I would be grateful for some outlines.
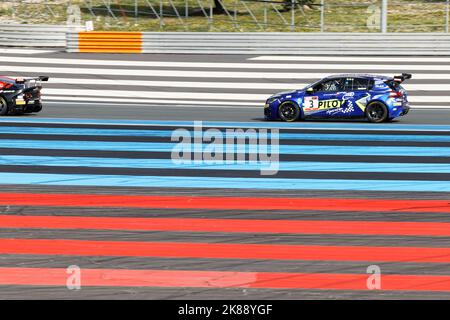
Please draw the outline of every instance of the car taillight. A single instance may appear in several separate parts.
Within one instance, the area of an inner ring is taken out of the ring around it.
[[[391,91],[389,95],[390,98],[399,98],[403,97],[403,93],[399,91]]]
[[[13,84],[9,84],[4,82],[0,82],[0,90],[5,89],[9,89],[12,85]]]

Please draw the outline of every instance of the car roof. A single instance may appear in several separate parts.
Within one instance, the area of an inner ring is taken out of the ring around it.
[[[330,79],[347,77],[358,78],[378,79],[385,80],[392,79],[393,77],[386,76],[380,75],[369,74],[359,73],[352,73],[354,74],[349,73],[347,74],[337,74],[328,76],[323,79]]]

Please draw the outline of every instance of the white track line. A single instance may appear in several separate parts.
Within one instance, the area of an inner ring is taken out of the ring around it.
[[[441,63],[450,63],[450,57],[383,57],[364,57],[358,56],[358,57],[324,56],[278,56],[266,55],[264,56],[260,56],[246,59],[248,60],[259,61],[285,61],[289,62],[294,61],[313,61],[336,62],[393,62],[432,63],[436,64]]]
[[[273,82],[267,83],[245,82],[210,82],[180,81],[156,81],[112,79],[59,78],[52,78],[51,83],[59,84],[102,85],[131,86],[165,87],[188,88],[201,88],[246,89],[272,89],[291,90],[300,89],[306,86],[308,83],[285,83]],[[403,84],[406,90],[415,91],[450,91],[450,84]]]
[[[43,91],[43,94],[66,96],[85,97],[93,96],[104,97],[109,97],[124,98],[122,97],[153,99],[170,98],[186,99],[209,100],[225,100],[248,101],[260,101],[264,102],[269,96],[266,94],[249,94],[227,93],[208,93],[186,92],[176,92],[154,91],[139,91],[117,90],[97,90],[75,89],[58,89],[48,88]]]
[[[288,64],[284,63],[242,63],[188,62],[161,61],[105,60],[77,59],[64,59],[46,58],[24,57],[2,56],[1,62],[21,63],[56,64],[72,65],[115,66],[150,67],[190,68],[217,68],[254,69],[297,70],[308,69],[325,70],[334,69],[357,70],[391,70],[396,72],[413,70],[428,71],[450,71],[450,65],[447,65],[439,63],[431,65],[419,65],[411,64],[407,65],[387,64],[378,65],[370,64],[324,64],[320,63],[316,64],[312,63],[292,63]],[[329,61],[334,61],[330,57]]]
[[[124,69],[111,69],[89,68],[67,68],[45,67],[35,67],[16,65],[0,65],[0,70],[4,73],[8,73],[16,75],[20,73],[28,73],[31,75],[49,75],[62,73],[67,74],[109,75],[132,76],[161,77],[182,77],[205,78],[232,78],[255,79],[319,79],[334,73],[324,73],[308,72],[304,73],[264,72],[256,72],[206,71],[163,70]],[[450,80],[450,73],[446,74],[440,74],[428,73],[426,74],[413,74],[413,79]]]
[[[160,106],[166,108],[206,108],[229,109],[242,109],[240,110],[249,109],[262,109],[262,107],[250,106],[244,105],[240,106],[228,105],[217,105],[209,104],[203,105],[197,102],[190,104],[175,104],[171,105],[166,101],[162,101],[164,102],[159,102]],[[104,102],[96,102],[95,106],[122,108],[125,106],[122,104],[111,102],[112,103]],[[138,104],[127,104],[127,106],[148,107],[148,108],[155,107],[154,105],[159,103],[157,102],[149,102],[146,104],[142,103]],[[52,101],[47,101],[46,104],[59,105],[73,105],[73,102],[69,102],[63,101],[56,100]],[[92,106],[92,102],[78,102],[77,105],[87,105]]]
[[[111,105],[123,107],[125,102],[127,106],[147,106],[156,104],[160,104],[165,107],[190,108],[194,108],[198,107],[201,108],[246,109],[257,109],[262,110],[263,108],[261,103],[257,102],[233,103],[235,102],[200,101],[188,100],[165,100],[149,99],[143,100],[131,99],[91,98],[81,98],[67,97],[49,96],[44,98],[44,104],[62,105],[66,104],[67,105],[92,105],[93,101],[97,105],[101,105],[106,106]],[[450,109],[450,106],[414,105],[410,108],[416,110],[427,109]]]
[[[106,85],[129,86],[167,87],[186,88],[201,88],[246,89],[284,89],[288,88],[295,89],[299,89],[305,87],[307,83],[273,83],[235,82],[206,82],[184,81],[156,81],[134,80],[127,80],[119,79],[115,80],[111,79],[92,79],[70,78],[51,78],[50,84],[79,84],[84,85],[88,84],[93,85]],[[446,88],[450,90],[450,83]]]
[[[211,105],[244,106],[257,106],[262,107],[264,102],[244,102],[222,101],[218,100],[210,101],[194,100],[196,99],[188,100],[181,100],[149,99],[118,98],[110,97],[84,97],[59,95],[45,94],[43,96],[44,103],[46,101],[74,101],[69,103],[72,104],[80,101],[103,102],[123,103],[127,105],[129,103],[158,103],[177,104],[181,105],[188,104],[194,105],[196,104]]]
[[[3,54],[25,54],[29,55],[34,54],[53,53],[57,51],[53,50],[49,50],[33,49],[28,49],[10,48],[0,48],[0,53]],[[14,57],[17,58],[19,57]]]

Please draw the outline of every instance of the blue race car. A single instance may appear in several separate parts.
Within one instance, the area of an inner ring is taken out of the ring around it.
[[[404,115],[408,113],[410,109],[406,91],[400,84],[407,79],[411,79],[411,74],[402,73],[402,75],[393,77],[365,74],[344,74],[328,76],[302,89],[288,92],[284,92],[273,95],[267,99],[264,110],[265,120],[281,120],[290,122],[310,118],[328,119],[339,118],[366,118],[371,122],[378,123],[391,120]]]

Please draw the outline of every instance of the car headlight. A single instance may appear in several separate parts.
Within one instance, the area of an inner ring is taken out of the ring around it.
[[[269,98],[266,102],[266,104],[270,104],[278,100],[280,98],[276,97],[274,98]]]

